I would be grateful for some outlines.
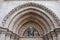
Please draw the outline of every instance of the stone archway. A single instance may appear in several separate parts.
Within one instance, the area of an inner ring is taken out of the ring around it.
[[[21,5],[13,9],[12,11],[11,10],[9,14],[7,14],[7,16],[4,19],[2,23],[3,23],[3,25],[4,27],[7,28],[7,31],[6,32],[8,33],[6,34],[7,36],[6,36],[6,40],[8,36],[10,39],[12,39],[12,40],[24,40],[25,39],[27,40],[30,39],[31,40],[32,39],[32,40],[40,40],[41,39],[41,40],[57,40],[57,33],[55,33],[56,31],[55,28],[59,28],[59,26],[57,26],[59,23],[58,20],[55,14],[50,10],[42,5],[36,4],[36,3],[26,3],[26,4]],[[38,28],[36,27],[38,29],[41,36],[40,37],[36,37],[36,39],[34,37],[33,38],[29,38],[29,37],[27,38],[27,37],[24,37],[22,36],[22,32],[24,32],[23,28],[25,27],[23,25],[25,25],[27,22],[31,21],[38,24],[37,25],[39,25]],[[22,29],[23,31],[21,31]],[[13,35],[13,34],[15,34]],[[57,26],[57,27],[56,26]],[[39,28],[39,29],[38,28]],[[8,35],[7,34],[8,34]],[[42,37],[42,38],[41,38]]]

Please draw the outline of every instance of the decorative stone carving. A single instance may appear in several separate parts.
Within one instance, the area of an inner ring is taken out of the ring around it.
[[[10,40],[12,37],[13,39],[14,40],[15,37],[16,39],[17,40],[20,38],[19,35],[16,34],[11,31],[10,31],[6,28],[1,28],[0,26],[0,34],[3,34],[0,36],[4,36],[5,40]]]
[[[6,21],[10,16],[11,15],[21,9],[25,8],[26,7],[30,7],[30,6],[39,8],[47,12],[54,18],[57,23],[58,21],[59,26],[60,25],[58,20],[59,20],[57,16],[49,9],[42,5],[41,5],[34,3],[28,3],[21,5],[15,8],[16,9],[11,9],[13,10],[9,12],[8,15],[4,16],[6,17],[4,18],[2,23],[3,25],[4,27],[4,25],[6,22]]]
[[[44,40],[49,40],[48,36],[46,34],[44,37]]]
[[[12,15],[16,12],[26,7],[36,7],[41,9],[47,12],[48,14],[49,12],[49,15],[53,17],[54,21],[56,21],[57,26],[59,26],[60,25],[58,20],[59,20],[57,16],[49,9],[45,7],[42,5],[37,4],[33,3],[27,3],[23,5],[21,5],[13,9],[11,10],[13,11],[9,11],[11,12],[7,15],[6,16],[3,20],[2,24],[3,24],[4,27],[5,25],[5,24],[11,15]],[[11,39],[15,40],[19,40],[19,38],[20,38],[18,34],[14,33],[8,29],[6,28],[0,28],[0,34],[4,33],[2,34],[4,34]],[[48,40],[52,40],[52,36],[53,37],[56,37],[54,33],[51,31],[55,31],[58,35],[58,39],[60,36],[59,37],[60,33],[60,28],[58,29],[54,29],[56,30],[49,31],[49,33],[47,33],[43,36],[44,40]],[[23,12],[23,11],[22,10],[22,12]],[[54,35],[53,36],[53,34],[54,34]],[[50,38],[51,38],[51,39],[50,39]],[[54,38],[53,39],[54,40]]]
[[[53,40],[57,40],[57,33],[56,35],[55,31],[51,31],[51,35]]]

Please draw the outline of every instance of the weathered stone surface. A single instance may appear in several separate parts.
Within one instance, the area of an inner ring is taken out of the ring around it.
[[[36,1],[30,2],[22,2],[19,0],[10,0],[11,2],[4,2],[2,4],[2,0],[1,2],[0,6],[1,4],[0,13],[0,40],[60,40],[60,13],[59,15],[60,11],[60,3],[56,1],[57,2],[46,2],[48,0],[44,1],[46,0],[42,0],[45,2],[40,2],[41,1],[37,2]],[[33,37],[25,36],[23,35],[26,30],[28,26],[34,26],[34,29],[35,27],[38,31],[40,36],[38,37]],[[15,1],[16,2],[13,2],[11,1]],[[9,0],[5,0],[8,1],[9,1]],[[18,1],[20,2],[17,2]]]

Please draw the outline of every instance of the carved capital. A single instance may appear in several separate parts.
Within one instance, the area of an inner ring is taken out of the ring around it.
[[[0,34],[3,34],[1,33],[6,34],[8,30],[9,29],[5,28],[0,27]]]
[[[60,34],[60,28],[56,28],[55,31],[57,34]]]

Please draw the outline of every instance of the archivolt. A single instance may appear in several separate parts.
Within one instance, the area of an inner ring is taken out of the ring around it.
[[[21,23],[24,23],[22,21],[24,21],[25,19],[27,19],[30,17],[33,19],[35,18],[35,20],[38,19],[40,21],[40,23],[42,22],[43,24],[47,24],[48,25],[49,23],[47,21],[49,20],[46,19],[45,21],[45,19],[46,17],[44,15],[41,15],[41,13],[39,13],[40,15],[38,15],[38,13],[36,14],[37,11],[35,13],[34,12],[31,13],[30,11],[29,12],[23,13],[25,15],[19,16],[19,18],[17,18],[17,20],[15,21],[15,23],[13,27],[17,27],[17,26],[14,26],[17,25],[17,23],[21,26]],[[47,28],[47,26],[46,27],[47,29],[50,29],[50,28]],[[30,14],[32,14],[31,16]],[[38,16],[40,16],[39,18]],[[42,16],[44,16],[43,18]],[[24,18],[24,17],[26,17]],[[30,13],[29,13],[30,12]],[[28,15],[27,15],[28,14]],[[37,16],[36,15],[37,15]],[[45,17],[45,18],[44,17]],[[15,20],[15,19],[14,20]],[[47,20],[47,21],[46,20]],[[46,22],[47,22],[47,23]],[[18,26],[19,27],[19,26]],[[48,27],[49,27],[49,26]]]
[[[42,16],[43,18],[42,20],[44,20],[45,19],[46,20],[46,23],[48,23],[48,22],[52,22],[48,24],[49,25],[50,25],[49,28],[51,28],[51,30],[54,28],[55,28],[58,22],[56,15],[51,10],[43,6],[43,5],[40,5],[35,3],[26,3],[26,4],[20,5],[19,6],[11,10],[13,10],[8,13],[8,15],[5,16],[5,18],[3,19],[3,22],[2,22],[4,27],[8,28],[10,30],[14,32],[12,29],[12,28],[15,28],[15,27],[12,26],[17,24],[17,25],[20,25],[16,23],[18,21],[19,22],[19,20],[21,20],[22,21],[21,18],[23,18],[23,16],[22,15],[25,15],[26,13],[33,12],[34,14],[35,10],[37,15]],[[18,30],[17,28],[19,27],[16,27],[16,29]],[[27,10],[28,12],[26,12]],[[18,18],[19,20],[17,20]],[[44,23],[45,21],[43,22]],[[39,12],[37,13],[37,12]],[[22,17],[20,18],[20,17]],[[45,18],[45,17],[47,17]],[[15,33],[17,33],[15,32]],[[30,11],[29,10],[30,10]],[[32,10],[32,11],[31,11]],[[27,16],[27,15],[26,15]],[[31,17],[31,16],[30,17]],[[20,18],[20,19],[19,18]],[[38,19],[39,20],[39,19]],[[41,20],[40,20],[41,21]],[[24,24],[24,23],[23,23]],[[46,24],[47,25],[47,24]],[[47,27],[46,27],[47,28]],[[43,28],[42,28],[43,29]],[[16,30],[15,31],[16,31]]]

